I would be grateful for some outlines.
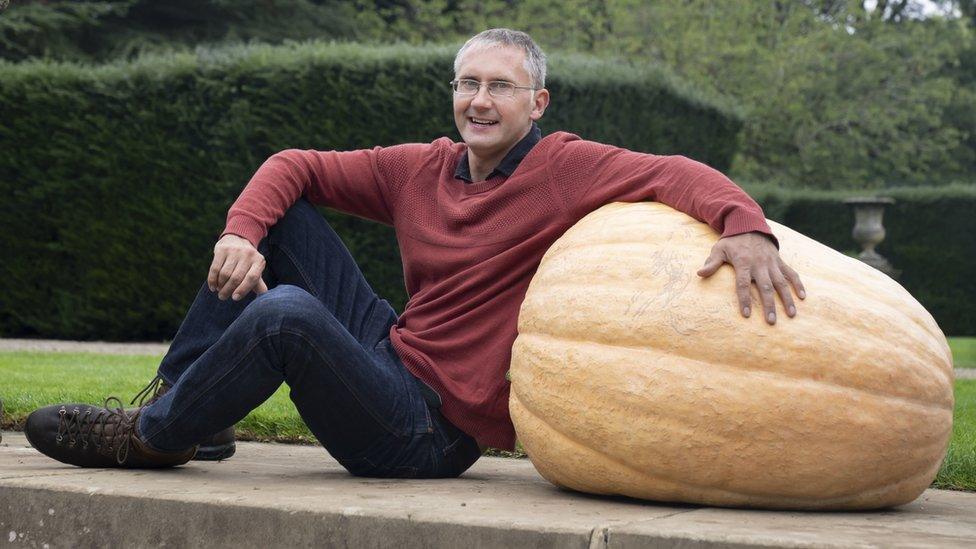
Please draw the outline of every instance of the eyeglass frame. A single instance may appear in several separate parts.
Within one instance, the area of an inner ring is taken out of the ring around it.
[[[488,94],[492,97],[516,97],[514,92],[510,95],[501,95],[497,96],[492,93],[490,85],[494,83],[500,83],[512,86],[514,90],[523,89],[537,91],[541,89],[529,86],[520,86],[508,81],[500,80],[495,80],[484,82],[470,78],[464,78],[460,79],[455,79],[449,82],[452,88],[454,94],[464,96],[470,96],[477,95],[483,86],[488,89]],[[477,82],[479,86],[477,91],[466,93],[459,92],[456,87],[461,81]]]

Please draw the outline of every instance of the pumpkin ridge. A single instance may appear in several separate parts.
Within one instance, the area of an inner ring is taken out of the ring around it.
[[[791,419],[795,411],[778,412],[775,401],[765,407],[762,400],[754,400],[752,406],[770,410],[767,423],[742,427],[739,422],[715,415],[712,407],[687,413],[690,394],[675,385],[681,404],[667,404],[666,394],[645,395],[620,384],[605,385],[595,392],[581,394],[580,409],[576,409],[572,403],[559,398],[585,379],[585,368],[575,367],[563,375],[556,369],[544,365],[559,365],[566,358],[560,354],[538,354],[539,350],[556,347],[529,340],[518,346],[517,365],[512,376],[514,390],[521,389],[522,403],[540,417],[550,418],[547,425],[562,426],[562,432],[572,431],[606,452],[646,470],[672,470],[681,465],[667,461],[675,450],[711,453],[736,452],[736,434],[756,441],[749,453],[774,452],[784,445],[842,458],[833,465],[839,468],[852,466],[865,467],[867,475],[851,483],[853,488],[875,486],[872,462],[883,460],[885,470],[900,470],[899,477],[925,467],[929,460],[926,456],[945,453],[951,430],[951,411],[926,409],[923,415],[932,418],[927,424],[940,426],[936,431],[919,431],[919,420],[888,426],[870,422],[863,426],[867,432],[857,427],[863,419],[857,414],[819,425],[821,437],[809,440],[803,432],[788,426],[806,424],[798,417]],[[876,445],[862,449],[859,438],[881,432],[887,440],[912,440],[912,452],[902,455],[878,454]],[[625,418],[631,408],[642,412],[627,421],[653,426],[653,431],[645,431],[636,441],[627,439],[628,434],[615,427],[614,417]],[[682,376],[682,369],[664,367],[659,378],[664,387],[685,381],[698,385],[694,378],[701,378],[702,369],[696,370],[693,376]],[[866,418],[882,417],[905,406],[871,398],[873,402],[853,405],[875,409]],[[586,364],[590,359],[603,353],[581,347],[578,364]],[[713,386],[724,400],[728,394],[727,384],[720,379],[701,387]],[[796,387],[796,394],[805,399],[822,388]],[[654,372],[633,378],[634,383],[654,383]],[[629,457],[639,447],[647,448],[649,453],[636,460]],[[836,440],[831,434],[846,427],[848,436]],[[714,425],[714,428],[688,433],[697,425]],[[857,454],[844,459],[843,447]],[[834,402],[842,398],[835,394],[824,397]],[[649,396],[654,399],[641,407],[641,401]],[[772,458],[768,466],[775,466],[780,460]],[[523,433],[523,443],[533,438]],[[787,389],[783,394],[794,395],[794,391]],[[616,375],[606,371],[601,377]],[[655,433],[674,435],[663,438]],[[694,442],[681,443],[684,438]]]
[[[887,292],[882,295],[874,295],[876,300],[870,308],[862,308],[866,312],[871,313],[872,319],[884,323],[864,335],[884,340],[880,334],[885,329],[901,327],[897,319],[906,319],[922,330],[929,339],[936,341],[943,336],[937,325],[930,315],[926,319],[896,306],[895,296]],[[844,303],[864,295],[874,288],[857,278],[847,278],[840,269],[831,269],[821,266],[820,276],[828,274],[844,279],[845,283],[833,285],[830,289],[832,294],[829,300],[842,308]],[[593,280],[576,280],[568,277],[563,273],[555,274],[541,270],[537,276],[539,281],[538,286],[544,285],[546,294],[560,289],[564,291],[579,288],[585,291],[593,287]],[[647,284],[624,273],[617,274],[612,270],[601,271],[601,282],[612,283],[615,288],[626,290],[641,290],[646,288]],[[610,247],[621,245],[636,249],[641,248],[653,249],[649,244],[631,241],[610,242],[604,241],[578,246],[565,246],[558,255],[563,255],[571,251],[605,246]],[[931,364],[926,363],[926,368],[937,370],[942,377],[948,376],[948,369],[941,368],[938,364],[943,357],[933,349],[929,354],[935,359]],[[912,330],[900,330],[902,336],[912,338],[912,343],[922,346],[927,346],[923,338]],[[736,310],[737,306],[733,293],[734,287],[729,283],[729,301],[730,311]],[[690,281],[695,273],[690,268],[686,275]],[[800,300],[798,309],[801,315],[804,302]],[[680,255],[680,250],[674,250],[674,255]],[[951,379],[946,378],[946,383],[952,383]],[[588,270],[579,274],[591,274]],[[568,258],[564,261],[571,262],[573,258]],[[543,291],[535,289],[535,294]],[[891,280],[891,284],[898,284]]]
[[[795,508],[799,506],[809,509],[826,507],[841,508],[846,504],[854,508],[862,508],[858,502],[878,497],[899,489],[903,485],[915,483],[916,479],[934,476],[932,467],[893,484],[862,492],[856,492],[830,498],[783,496],[777,492],[767,493],[756,491],[723,489],[703,484],[698,484],[686,478],[678,480],[649,474],[633,467],[613,456],[601,453],[576,440],[563,431],[554,427],[543,419],[517,396],[514,386],[511,393],[513,402],[534,420],[543,425],[569,445],[576,447],[578,451],[591,454],[591,458],[609,462],[630,474],[645,481],[658,482],[662,481],[674,485],[691,486],[701,491],[705,497],[697,500],[705,504],[724,506],[751,506]],[[648,495],[635,495],[619,488],[616,482],[612,482],[614,490],[601,492],[608,495],[621,495],[645,499]],[[666,501],[683,501],[676,498],[673,490],[664,490]],[[552,481],[556,484],[574,489],[571,482]],[[726,501],[709,499],[716,496],[726,496]],[[918,495],[903,499],[902,503],[906,503],[914,499]],[[661,494],[653,494],[652,499],[659,500]],[[530,449],[526,446],[526,452],[531,457]]]
[[[679,352],[675,349],[669,349],[667,354],[694,362],[712,366],[723,367],[727,370],[742,371],[767,374],[790,381],[811,381],[841,390],[862,392],[868,395],[929,409],[936,408],[951,412],[953,408],[953,403],[926,402],[903,396],[882,393],[861,387],[851,386],[825,379],[814,380],[800,375],[791,375],[781,371],[762,369],[755,369],[744,366],[738,366],[723,361],[703,360]],[[575,345],[589,344],[606,347],[614,347],[628,349],[640,352],[649,352],[645,347],[635,344],[608,343],[564,337],[540,331],[519,333],[519,337],[542,337],[569,342]]]
[[[901,369],[921,370],[936,378],[942,387],[951,387],[954,377],[951,368],[951,358],[940,353],[941,349],[927,343],[915,330],[897,330],[899,345],[906,348],[913,348],[916,353],[923,352],[928,360],[913,362],[919,366],[914,368],[902,367]],[[536,301],[543,302],[568,295],[568,290],[578,289],[592,293],[592,284],[588,287],[578,283],[562,281],[547,281],[545,290],[531,293],[524,305],[527,309],[534,307]],[[862,339],[869,339],[879,348],[891,347],[891,339],[888,334],[900,327],[897,323],[880,315],[872,315],[872,319],[884,325],[875,330],[863,330]],[[613,279],[615,290],[641,289],[642,285],[631,280]],[[620,342],[619,347],[630,348],[647,345],[645,340],[638,344]],[[542,333],[550,333],[540,330],[538,326],[533,326],[531,330],[526,328],[523,333],[532,333],[535,329]],[[904,316],[900,310],[889,307],[896,314]],[[770,328],[770,334],[774,334],[774,328]],[[535,317],[543,316],[538,313],[534,313]],[[600,342],[591,338],[589,341]],[[792,319],[784,319],[786,323]],[[947,364],[946,368],[940,365]],[[551,324],[546,327],[552,328]]]
[[[698,440],[712,446],[717,446],[730,443],[729,438],[718,432],[710,432],[706,434],[700,433],[692,426],[688,425],[686,421],[687,417],[677,414],[671,414],[665,415],[663,413],[659,417],[664,420],[668,421],[667,430],[689,437],[694,437]],[[512,393],[520,379],[521,375],[515,374],[513,378]],[[523,405],[527,401],[523,398]]]
[[[833,279],[844,280],[845,284],[836,287],[852,286],[846,289],[850,294],[861,295],[870,294],[876,288],[871,285],[879,280],[901,295],[897,297],[888,293],[879,302],[907,317],[917,326],[936,339],[944,337],[937,324],[928,312],[923,309],[917,312],[925,314],[922,318],[893,306],[901,298],[912,298],[911,294],[895,281],[866,264],[831,249],[836,258],[842,261],[826,264],[816,264],[817,276],[831,275]],[[550,248],[553,253],[544,255],[543,261],[571,252],[607,245],[626,244],[653,247],[647,240],[635,240],[633,235],[622,229],[629,225],[639,225],[646,230],[661,233],[669,232],[668,242],[672,249],[681,248],[697,252],[697,243],[686,238],[673,239],[674,232],[691,230],[708,239],[711,245],[721,236],[709,227],[687,216],[679,222],[649,204],[640,204],[640,213],[647,217],[656,217],[664,220],[661,227],[648,228],[646,224],[628,220],[628,224],[619,223],[613,240],[590,241],[569,239],[561,245]],[[783,259],[789,263],[793,262],[794,256],[803,256],[803,247],[813,244],[825,246],[819,242],[790,228],[767,219],[768,223],[774,232],[789,233],[789,237],[780,239],[784,241],[796,240],[800,242],[787,242],[793,250],[782,249]],[[577,225],[582,228],[588,228],[606,218],[612,218],[620,207],[615,206],[587,221]],[[854,269],[869,277],[868,281],[850,275],[850,269]],[[621,206],[636,206],[632,204],[621,204]]]

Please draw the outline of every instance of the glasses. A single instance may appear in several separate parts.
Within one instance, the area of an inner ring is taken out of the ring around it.
[[[484,83],[477,80],[469,79],[457,79],[450,82],[455,94],[464,96],[477,94],[483,85],[487,87],[489,95],[493,97],[514,97],[517,89],[537,90],[537,88],[526,86],[518,86],[512,83],[504,81],[492,81]]]

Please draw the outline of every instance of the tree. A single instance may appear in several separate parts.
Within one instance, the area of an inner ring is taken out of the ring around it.
[[[627,54],[636,61],[659,59],[696,84],[737,98],[748,111],[742,148],[732,171],[742,179],[779,181],[783,184],[824,188],[929,183],[973,173],[975,167],[959,147],[966,138],[964,129],[944,123],[951,106],[958,87],[943,69],[959,61],[959,44],[970,38],[957,22],[938,18],[920,20],[907,17],[909,5],[882,16],[866,11],[863,2],[772,2],[753,0],[732,2],[666,1],[651,3],[630,0],[613,4],[611,37],[606,49]]]

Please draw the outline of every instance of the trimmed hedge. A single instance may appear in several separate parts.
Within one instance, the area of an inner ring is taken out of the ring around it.
[[[454,47],[363,46],[310,43],[284,46],[239,46],[97,66],[35,62],[19,64],[0,63],[0,260],[0,277],[7,287],[0,295],[0,335],[92,339],[157,339],[171,337],[205,275],[226,210],[259,164],[272,153],[287,148],[351,149],[456,136],[449,101]],[[593,139],[660,153],[680,152],[725,170],[729,167],[742,117],[721,99],[702,96],[659,69],[626,67],[582,57],[554,57],[549,86],[555,100],[542,123],[543,130],[566,129]],[[401,309],[406,299],[397,251],[390,229],[332,213],[332,219],[377,292]]]
[[[871,191],[874,195],[894,198],[896,202],[886,208],[883,221],[887,237],[876,249],[901,272],[897,280],[929,310],[946,334],[957,336],[976,335],[976,204],[976,185],[953,184],[939,187],[905,187]],[[851,235],[854,221],[853,208],[842,203],[843,198],[865,195],[864,191],[840,191],[828,192],[784,190],[755,185],[743,185],[763,207],[767,217],[782,223],[835,249],[853,254],[860,253],[860,248]]]

